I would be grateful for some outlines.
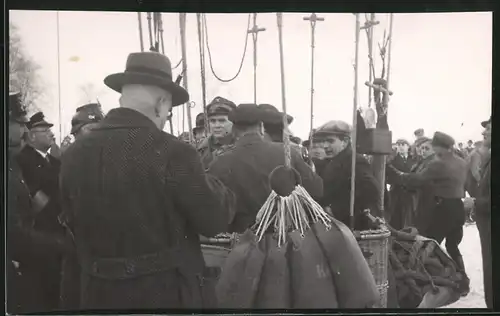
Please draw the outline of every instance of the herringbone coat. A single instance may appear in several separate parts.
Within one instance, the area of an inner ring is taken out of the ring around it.
[[[69,147],[63,157],[61,176],[61,187],[63,206],[73,233],[82,270],[81,308],[97,309],[198,308],[214,306],[214,292],[204,284],[203,277],[205,266],[200,247],[199,235],[210,236],[226,231],[229,215],[227,206],[224,202],[228,191],[215,179],[205,175],[199,156],[193,147],[158,129],[149,118],[131,109],[121,108],[111,110],[105,118],[91,133]],[[92,266],[87,266],[87,262],[96,262],[105,259],[126,262],[126,276],[120,278],[96,276]],[[165,250],[173,252],[165,266],[156,266],[141,274],[131,260],[145,255],[154,256]]]

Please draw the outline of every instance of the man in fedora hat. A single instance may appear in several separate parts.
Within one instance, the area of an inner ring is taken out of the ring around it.
[[[342,121],[330,121],[318,128],[313,135],[313,142],[323,147],[326,154],[326,158],[320,161],[314,159],[318,174],[322,177],[324,185],[324,197],[321,202],[322,206],[330,208],[335,218],[350,227],[350,194],[351,162],[353,153],[351,146],[351,129],[350,125]],[[355,229],[363,229],[367,222],[362,212],[367,209],[373,210],[376,215],[379,196],[378,183],[374,176],[368,161],[361,155],[357,154],[356,158],[355,193]]]
[[[386,172],[386,182],[390,185],[389,198],[390,203],[387,208],[386,219],[394,229],[399,230],[407,226],[413,226],[414,215],[413,212],[413,201],[411,192],[397,181],[397,178],[392,171],[394,169],[390,168]],[[396,142],[396,154],[393,159],[389,162],[394,168],[402,172],[409,173],[416,162],[416,160],[409,154],[410,144],[406,139],[398,139]]]
[[[207,106],[207,112],[210,135],[203,140],[198,147],[204,166],[208,167],[215,157],[216,157],[232,146],[234,142],[231,131],[232,131],[232,124],[228,117],[229,113],[237,106],[233,102],[222,97],[218,96]]]
[[[215,306],[215,293],[213,287],[205,281],[205,266],[200,247],[199,235],[210,237],[227,230],[229,207],[226,198],[230,193],[217,179],[205,174],[197,152],[192,146],[163,131],[173,108],[187,102],[189,93],[172,80],[171,62],[166,56],[156,52],[139,52],[128,55],[125,72],[108,75],[103,82],[121,95],[119,108],[112,109],[92,131],[68,148],[62,160],[61,184],[63,208],[67,213],[66,222],[73,234],[82,274],[80,309],[117,309],[206,308]]]
[[[53,124],[46,121],[43,112],[38,112],[32,116],[26,124],[29,130],[26,139],[27,143],[17,156],[17,160],[30,193],[34,213],[32,227],[39,233],[40,239],[44,239],[46,246],[42,256],[41,254],[26,268],[25,275],[32,280],[33,287],[37,292],[37,297],[33,305],[34,312],[57,310],[59,304],[60,286],[61,259],[66,250],[64,246],[64,230],[59,222],[58,217],[61,211],[59,197],[59,181],[60,161],[48,152],[54,143],[54,135],[51,130]]]
[[[234,147],[221,155],[210,165],[209,172],[218,178],[235,193],[237,202],[235,217],[229,228],[230,232],[242,233],[252,225],[255,221],[257,213],[270,194],[271,190],[268,178],[273,169],[285,163],[283,144],[270,142],[264,140],[263,124],[264,114],[255,104],[241,104],[229,114],[229,118],[233,124],[233,132],[236,139]],[[291,163],[301,176],[303,185],[313,198],[318,199],[322,197],[323,191],[321,178],[315,174],[311,168],[302,160],[299,151],[291,151]]]
[[[483,278],[486,304],[488,308],[493,308],[493,286],[491,246],[491,169],[492,123],[491,119],[482,122],[481,124],[484,129],[483,134],[483,146],[488,149],[487,155],[481,168],[481,176],[477,188],[471,198],[465,198],[464,204],[468,208],[475,208],[476,222],[479,233],[481,244],[482,259],[483,267]]]
[[[453,153],[455,141],[451,136],[441,132],[436,132],[433,137],[432,144],[435,158],[430,161],[424,169],[417,173],[403,173],[391,166],[389,166],[398,177],[403,184],[408,187],[419,188],[425,186],[432,185],[434,193],[433,217],[425,236],[434,239],[440,244],[446,239],[446,249],[451,258],[456,262],[460,272],[464,275],[461,284],[461,295],[467,295],[469,288],[469,280],[466,273],[462,256],[458,247],[462,240],[463,236],[463,226],[465,222],[465,211],[462,199],[465,195],[465,185],[467,173],[465,161]]]

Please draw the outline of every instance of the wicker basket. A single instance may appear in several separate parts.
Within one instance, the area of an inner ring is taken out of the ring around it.
[[[363,253],[369,255],[365,255],[367,261],[372,272],[378,289],[380,294],[380,302],[373,307],[380,308],[387,308],[388,278],[387,271],[389,262],[390,238],[391,232],[384,228],[379,230],[355,231],[354,234]]]

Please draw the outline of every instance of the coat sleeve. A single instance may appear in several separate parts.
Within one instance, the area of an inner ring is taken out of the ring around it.
[[[391,167],[397,176],[400,180],[402,184],[409,188],[418,188],[429,183],[430,182],[437,179],[446,178],[446,175],[443,175],[443,170],[446,170],[442,166],[443,162],[437,160],[433,160],[428,163],[422,171],[415,173],[404,173],[399,171],[392,167]]]
[[[234,202],[234,198],[231,193],[219,180],[212,176],[205,174],[204,168],[195,149],[187,144],[182,144],[182,150],[175,151],[172,155],[168,169],[167,182],[173,192],[173,196],[179,206],[184,213],[188,222],[194,229],[197,233],[207,237],[211,237],[223,232],[227,231],[230,213],[230,206]]]
[[[491,213],[491,181],[490,183],[491,175],[491,163],[486,168],[484,175],[479,184],[477,198],[476,196],[475,204],[477,211],[483,213]]]
[[[323,196],[323,181],[321,177],[317,175],[314,171],[303,159],[301,153],[297,150],[291,150],[293,166],[297,171],[300,175],[302,179],[302,184],[303,186],[311,196],[314,200],[319,201]]]

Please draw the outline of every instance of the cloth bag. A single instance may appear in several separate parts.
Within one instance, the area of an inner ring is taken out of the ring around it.
[[[337,290],[337,295],[339,308],[368,308],[374,306],[379,299],[380,294],[376,286],[375,280],[369,266],[364,257],[354,236],[348,227],[339,221],[332,218],[331,228],[327,229],[324,224],[320,222],[313,224],[312,229],[325,252],[326,257],[330,267]]]
[[[220,308],[241,308],[246,309],[253,308],[266,256],[258,246],[257,237],[254,233],[248,230],[240,237],[240,239],[229,254],[222,267],[222,271],[218,282],[216,286],[216,294]]]
[[[293,308],[298,308],[302,309],[311,308],[338,308],[339,306],[337,299],[337,285],[332,276],[332,272],[327,259],[313,231],[308,229],[302,237],[299,231],[295,231],[288,234],[291,245],[289,252],[289,261],[291,273],[292,297],[292,302]]]
[[[266,256],[258,289],[257,296],[255,301],[254,308],[269,309],[287,309],[292,307],[291,303],[290,278],[291,275],[288,263],[288,255],[290,244],[286,243],[278,248],[278,240],[270,234],[266,234],[263,239],[259,244]]]

